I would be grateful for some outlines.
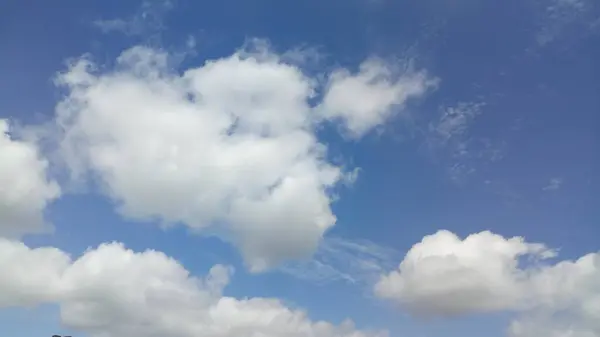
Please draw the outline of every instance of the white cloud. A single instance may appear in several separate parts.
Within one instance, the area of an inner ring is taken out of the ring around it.
[[[44,222],[43,212],[47,204],[60,195],[60,190],[57,184],[47,178],[46,171],[48,164],[46,160],[40,157],[36,144],[23,140],[16,140],[11,138],[9,122],[0,118],[0,236],[15,237],[30,233],[39,233],[49,230],[50,226]]]
[[[352,106],[327,103],[322,106],[334,108],[336,112],[329,114],[327,109],[314,109],[309,103],[318,89],[316,80],[306,77],[298,67],[285,63],[263,43],[254,42],[254,50],[241,50],[228,57],[206,62],[202,67],[188,69],[181,75],[168,69],[168,54],[141,47],[132,48],[121,55],[114,70],[106,73],[95,73],[93,63],[82,59],[60,76],[59,82],[67,87],[69,94],[57,108],[57,123],[64,132],[60,137],[60,152],[75,175],[97,177],[106,194],[118,202],[121,213],[135,219],[158,219],[166,225],[183,223],[194,230],[215,229],[238,246],[251,270],[260,271],[288,259],[308,256],[315,250],[323,234],[334,225],[336,220],[330,208],[332,200],[330,192],[346,173],[326,160],[326,147],[314,135],[319,113],[332,116]],[[359,75],[375,81],[367,83],[361,79],[357,88],[351,84],[348,95],[354,97],[366,94],[375,110],[352,110],[344,116],[365,131],[374,124],[364,114],[373,113],[380,122],[379,112],[423,91],[414,89],[400,90],[404,83],[411,83],[410,88],[421,87],[414,78],[400,79],[391,86],[368,75]],[[324,97],[325,102],[338,102],[343,88],[335,84]],[[332,83],[353,82],[343,71],[333,77]],[[381,69],[367,66],[364,71],[382,76]],[[424,75],[418,75],[419,81],[429,81]],[[355,119],[354,111],[362,116]]]
[[[376,295],[397,301],[416,313],[425,314],[454,315],[473,312],[482,312],[518,308],[528,292],[521,286],[520,279],[525,276],[523,271],[518,268],[518,258],[527,255],[540,259],[551,254],[543,245],[526,243],[522,238],[505,239],[501,236],[488,232],[473,234],[462,240],[452,232],[440,231],[435,234],[424,237],[422,241],[411,248],[397,270],[383,276],[376,286]]]
[[[62,274],[70,264],[70,257],[56,248],[44,248],[32,249],[19,242],[15,242],[0,238],[0,279],[0,308],[14,306],[32,306],[49,301],[55,301],[60,292]]]
[[[473,234],[462,240],[450,231],[440,231],[433,235],[427,236],[407,253],[398,270],[382,276],[374,291],[378,296],[391,300],[414,313],[425,315],[455,315],[509,310],[519,312],[521,316],[510,325],[509,334],[516,337],[551,336],[563,336],[583,337],[600,335],[600,253],[589,254],[575,261],[563,261],[555,264],[541,263],[547,258],[555,256],[555,252],[540,244],[528,243],[519,237],[507,238],[488,232]],[[524,256],[529,258],[528,262],[523,261]]]
[[[167,336],[171,337],[232,336],[284,336],[347,337],[388,336],[386,332],[357,331],[349,320],[337,325],[322,321],[312,321],[301,311],[288,308],[276,299],[263,298],[237,299],[222,295],[223,288],[227,285],[231,272],[230,268],[218,265],[213,267],[205,278],[201,279],[190,275],[188,271],[176,261],[157,251],[134,252],[117,243],[104,244],[95,249],[88,250],[84,255],[73,261],[64,253],[54,248],[43,248],[31,249],[18,242],[0,241],[0,274],[4,276],[0,281],[0,307],[12,306],[38,302],[50,302],[59,304],[62,323],[69,328],[84,332],[93,337],[134,337]]]
[[[397,111],[401,110],[409,99],[420,97],[437,86],[440,80],[429,78],[425,72],[408,72],[401,76],[395,76],[393,70],[390,65],[378,59],[369,59],[360,65],[359,71],[354,74],[344,68],[333,72],[329,78],[321,108],[324,116],[330,119],[340,119],[351,137],[357,138],[361,137],[373,128],[381,125],[391,117]]]
[[[593,337],[600,336],[600,253],[592,253],[584,256],[575,261],[563,261],[553,266],[546,267],[537,271],[530,277],[531,289],[536,295],[536,307],[523,315],[520,319],[514,321],[510,327],[510,336],[521,337],[550,336],[562,337],[566,336],[573,337]]]
[[[541,189],[544,191],[552,191],[560,189],[560,186],[561,188],[563,182],[562,178],[555,177],[555,178],[550,179],[550,180],[546,186]]]

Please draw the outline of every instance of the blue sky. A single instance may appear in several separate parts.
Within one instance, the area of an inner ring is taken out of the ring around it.
[[[0,6],[0,117],[7,129],[0,151],[1,194],[0,203],[0,275],[17,275],[0,284],[0,330],[23,337],[66,332],[74,336],[115,337],[157,334],[172,336],[375,336],[375,330],[394,336],[600,336],[596,307],[600,302],[599,204],[600,140],[600,6],[592,0],[456,1],[317,0],[298,1],[92,1],[8,3]],[[256,306],[234,312],[221,308],[225,299],[255,298]],[[338,327],[347,318],[356,324],[350,331],[319,331],[316,320]],[[209,296],[214,303],[200,310],[170,287],[193,297]],[[191,278],[212,275],[192,292],[187,277],[176,276],[180,267],[188,270]],[[148,288],[142,297],[122,302],[105,299],[135,293],[137,282]],[[160,307],[180,315],[171,323],[139,323],[165,316]],[[213,134],[211,127],[220,127],[231,113],[235,118],[230,133]],[[241,319],[250,315],[250,310],[260,317],[280,317],[253,325]],[[230,278],[227,286],[213,293],[212,279]],[[295,326],[287,315],[295,310],[307,312]],[[42,249],[53,249],[59,257],[45,262]],[[262,301],[277,301],[277,310],[266,312]],[[115,269],[124,281],[106,285]],[[231,327],[204,312],[220,312]],[[264,200],[281,187],[283,199]],[[130,318],[106,312],[137,312]],[[53,226],[53,231],[41,233],[42,223]],[[169,299],[151,303],[151,294]],[[213,265],[230,266],[233,274],[224,271]],[[166,255],[150,255],[148,248]]]

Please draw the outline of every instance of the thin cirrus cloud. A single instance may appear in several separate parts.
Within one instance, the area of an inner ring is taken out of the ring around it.
[[[437,115],[427,125],[423,133],[425,146],[429,155],[446,165],[449,177],[456,182],[463,182],[470,175],[476,172],[483,167],[502,160],[505,154],[506,141],[473,135],[473,131],[477,126],[479,119],[485,112],[486,103],[482,101],[473,101],[471,102],[459,102],[453,105],[443,106]]]
[[[305,281],[320,285],[326,285],[337,282],[343,282],[363,288],[368,288],[374,284],[382,273],[394,267],[401,254],[393,248],[383,246],[367,240],[352,240],[339,237],[327,236],[321,243],[312,258],[308,260],[290,261],[279,267],[279,271]]]
[[[540,7],[540,11],[538,20],[539,30],[535,36],[535,39],[538,47],[545,47],[557,42],[577,41],[583,37],[596,33],[598,28],[596,24],[599,17],[593,0],[553,0],[536,2],[535,5]]]
[[[138,10],[130,17],[126,19],[119,18],[107,19],[98,19],[93,21],[93,26],[105,33],[121,33],[130,36],[134,36],[158,40],[161,34],[165,29],[164,20],[166,13],[173,9],[174,3],[170,1],[144,1]]]
[[[381,276],[374,289],[376,295],[391,302],[416,315],[425,316],[455,316],[506,311],[519,313],[519,317],[509,325],[508,334],[515,337],[552,336],[569,336],[578,337],[599,336],[600,329],[600,253],[590,253],[574,261],[548,262],[558,254],[541,243],[529,243],[520,237],[506,238],[488,231],[470,235],[463,239],[448,231],[440,231],[434,234],[426,236],[409,250],[397,269]]]
[[[306,76],[299,67],[284,60],[258,39],[253,48],[241,49],[230,56],[205,62],[202,66],[186,69],[181,75],[168,69],[168,54],[144,47],[133,47],[118,56],[116,69],[100,73],[89,59],[83,58],[72,64],[56,81],[67,89],[68,95],[57,107],[54,139],[57,143],[59,155],[75,178],[99,177],[97,182],[105,194],[117,202],[121,215],[138,220],[158,219],[166,225],[182,223],[194,230],[214,229],[238,247],[251,271],[261,271],[291,259],[306,257],[315,251],[322,237],[337,221],[330,207],[333,200],[331,192],[344,180],[352,179],[353,174],[327,160],[327,145],[320,142],[315,133],[318,125],[326,121],[338,122],[356,137],[364,136],[372,129],[388,120],[409,101],[434,89],[438,81],[420,70],[395,74],[381,61],[366,60],[356,73],[342,69],[334,71],[327,79],[323,90],[317,80]],[[308,104],[321,89],[323,98],[319,104]],[[366,97],[363,104],[356,104],[356,97]],[[351,95],[341,95],[349,90]]]
[[[555,191],[560,189],[563,183],[563,179],[559,177],[555,177],[550,179],[547,185],[542,188],[543,191]]]

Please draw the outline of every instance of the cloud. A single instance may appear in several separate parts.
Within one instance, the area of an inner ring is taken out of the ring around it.
[[[134,252],[117,243],[108,243],[87,251],[76,260],[71,260],[67,254],[55,248],[29,248],[21,243],[1,239],[0,244],[0,272],[3,276],[0,282],[0,307],[6,307],[37,303],[55,303],[59,305],[62,324],[66,327],[87,333],[90,337],[135,337],[162,336],[181,337],[222,336],[281,336],[352,337],[387,336],[386,332],[356,330],[350,320],[336,326],[327,322],[310,320],[304,312],[286,307],[278,299],[262,298],[236,299],[222,295],[223,288],[227,285],[232,272],[231,268],[219,265],[214,266],[204,278],[194,277],[175,260],[158,251]]]
[[[51,229],[49,225],[44,221],[43,212],[48,203],[60,196],[60,188],[56,183],[48,178],[46,173],[48,162],[40,156],[36,144],[25,140],[16,140],[11,137],[9,121],[0,118],[0,236],[13,237],[19,237],[25,234],[34,233],[40,233]]]
[[[539,244],[530,244],[519,238],[506,239],[489,231],[471,235],[463,240],[449,231],[440,231],[435,234],[424,237],[422,241],[411,248],[397,270],[381,278],[375,289],[378,296],[394,300],[404,305],[410,310],[420,314],[453,315],[475,312],[483,312],[516,308],[520,306],[520,300],[526,297],[526,289],[522,289],[518,279],[524,276],[518,265],[518,258],[525,256],[543,258],[551,255],[551,251]]]
[[[540,28],[535,37],[538,46],[543,47],[558,41],[568,42],[577,41],[595,31],[594,23],[598,18],[598,14],[595,8],[594,0],[552,0],[550,1],[541,1],[535,4],[542,6],[538,19]]]
[[[492,164],[503,159],[506,146],[506,140],[491,139],[486,137],[474,136],[472,130],[478,119],[484,112],[485,102],[460,102],[454,105],[444,106],[440,109],[439,114],[428,123],[424,132],[424,145],[429,154],[436,160],[441,161],[446,168],[450,178],[455,182],[463,182],[467,176],[471,175],[484,166]]]
[[[552,191],[560,189],[561,186],[563,182],[564,181],[560,178],[557,177],[550,179],[549,184],[542,188],[543,191]]]
[[[428,123],[427,129],[425,132],[425,144],[429,152],[434,156],[448,162],[448,172],[451,179],[455,181],[460,181],[466,176],[476,171],[473,159],[477,157],[482,157],[483,153],[494,151],[494,149],[488,140],[475,141],[471,136],[469,130],[476,118],[482,114],[482,109],[486,104],[482,102],[460,102],[454,106],[447,106],[442,108],[438,117]]]
[[[466,135],[468,128],[474,119],[481,114],[481,109],[485,104],[483,103],[461,102],[454,106],[445,107],[442,111],[438,119],[429,124],[429,133],[431,137],[430,140],[434,146],[446,146],[448,145],[459,146],[459,144],[451,144],[457,142],[457,138],[462,138]],[[462,142],[458,139],[458,143]]]
[[[537,33],[536,38],[538,45],[543,46],[549,44],[559,37],[564,29],[570,24],[577,20],[584,11],[585,4],[584,0],[554,0],[548,2],[549,4],[545,9],[545,15],[543,15],[543,22],[541,30]]]
[[[383,275],[375,287],[375,292],[379,297],[387,299],[416,314],[430,316],[449,316],[500,311],[517,311],[521,316],[510,325],[509,332],[511,336],[528,337],[545,335],[550,336],[597,336],[600,331],[600,253],[587,254],[576,261],[562,261],[555,264],[543,262],[557,254],[540,243],[529,243],[520,237],[507,238],[488,232],[473,234],[463,239],[448,231],[440,231],[434,234],[424,237],[422,241],[411,248],[397,270]]]
[[[0,238],[0,271],[3,276],[0,280],[0,308],[19,306],[34,306],[44,302],[55,301],[60,292],[62,273],[69,267],[70,259],[66,254],[59,250],[51,247],[31,249],[22,243]]]
[[[401,77],[394,76],[394,72],[389,65],[378,59],[369,59],[363,63],[357,73],[352,73],[345,69],[341,69],[332,73],[325,90],[325,95],[321,107],[324,116],[330,119],[341,120],[346,130],[352,138],[360,138],[374,127],[382,125],[395,112],[402,109],[409,99],[419,97],[438,86],[439,80],[434,78],[429,78],[425,72],[415,72],[409,71]]]
[[[592,253],[584,256],[575,261],[563,261],[551,266],[535,271],[528,281],[533,292],[536,296],[536,305],[533,309],[526,312],[511,324],[509,331],[511,336],[518,337],[551,336],[591,337],[600,336],[600,253]]]
[[[93,25],[99,29],[104,33],[111,33],[115,32],[124,34],[130,37],[138,37],[147,38],[152,42],[158,42],[160,35],[165,29],[164,20],[167,13],[173,9],[174,5],[173,1],[167,0],[148,0],[143,2],[141,6],[131,17],[124,19],[120,18],[110,19],[99,19],[94,21]]]
[[[332,190],[351,173],[327,161],[327,146],[320,142],[315,135],[317,124],[350,106],[334,105],[336,113],[328,113],[332,103],[321,104],[318,109],[308,103],[319,89],[317,81],[304,75],[299,67],[284,62],[264,44],[255,44],[253,49],[242,49],[228,57],[207,61],[204,65],[177,73],[168,68],[168,54],[143,47],[135,47],[126,51],[118,58],[116,68],[100,74],[91,60],[81,59],[60,75],[57,81],[67,89],[67,97],[56,107],[59,153],[76,178],[94,177],[105,193],[115,201],[123,215],[138,220],[159,220],[165,226],[183,223],[195,231],[215,231],[237,245],[251,270],[260,271],[290,259],[306,257],[315,251],[323,234],[335,224],[336,219],[331,210]],[[375,110],[353,110],[343,115],[355,125],[369,112],[376,115],[400,100],[390,98],[390,88],[377,81],[351,86],[350,96],[369,97]],[[339,102],[340,88],[336,83],[347,81],[349,75],[332,75],[333,90],[329,89],[324,95],[324,102]],[[366,132],[374,119],[366,118],[361,130]],[[407,82],[400,78],[393,83]]]
[[[294,277],[321,285],[340,281],[355,285],[371,287],[376,281],[381,273],[394,267],[401,254],[391,248],[382,246],[366,240],[350,240],[337,237],[326,237],[321,243],[317,251],[311,259],[306,261],[292,261],[283,265],[279,270]]]

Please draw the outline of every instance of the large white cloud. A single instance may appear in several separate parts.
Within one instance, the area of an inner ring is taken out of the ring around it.
[[[563,261],[551,266],[545,267],[532,271],[528,282],[531,293],[535,295],[533,306],[518,319],[513,322],[510,327],[510,335],[516,337],[534,337],[539,336],[562,337],[595,337],[600,336],[600,253],[590,253],[574,261]]]
[[[587,254],[576,261],[564,261],[552,264],[544,260],[555,256],[555,252],[540,244],[527,242],[521,237],[506,238],[490,232],[473,234],[463,239],[448,231],[441,231],[426,237],[408,251],[398,269],[382,277],[374,288],[377,295],[392,301],[417,314],[446,316],[497,311],[516,311],[522,315],[510,325],[509,334],[517,337],[549,336],[566,336],[577,337],[600,336],[600,253]]]
[[[104,244],[88,251],[73,262],[66,253],[53,248],[29,248],[18,242],[3,240],[0,245],[0,307],[40,303],[57,303],[60,307],[62,323],[67,327],[88,333],[91,337],[150,337],[154,336],[183,337],[219,336],[226,337],[249,336],[280,337],[284,336],[349,337],[388,336],[385,332],[358,331],[349,320],[337,326],[327,322],[310,320],[304,312],[288,308],[275,299],[262,298],[238,299],[223,296],[222,291],[229,281],[231,269],[220,265],[214,266],[205,278],[196,278],[176,261],[157,251],[134,252],[117,243]]]
[[[75,174],[90,174],[98,178],[106,193],[119,203],[122,214],[137,219],[157,219],[166,225],[183,223],[195,230],[203,230],[211,226],[238,246],[251,270],[259,271],[291,258],[302,257],[313,253],[323,235],[337,220],[331,210],[331,190],[345,176],[342,168],[329,163],[326,158],[326,146],[315,137],[316,124],[332,116],[346,118],[354,127],[358,122],[362,133],[388,116],[392,105],[400,104],[410,97],[422,95],[428,79],[424,74],[405,80],[386,74],[385,68],[368,63],[363,67],[368,75],[357,75],[359,84],[351,86],[353,75],[333,74],[321,107],[315,108],[311,101],[319,87],[316,80],[305,76],[298,67],[287,63],[261,45],[257,52],[241,50],[228,57],[207,62],[202,66],[177,74],[168,68],[168,54],[137,46],[123,53],[112,71],[98,72],[93,64],[84,59],[77,62],[58,78],[68,90],[68,96],[57,106],[57,121],[63,131],[60,147],[61,154]],[[342,103],[346,86],[348,97],[368,97],[370,103],[353,110],[355,103]],[[410,83],[404,90],[404,82]]]
[[[56,183],[48,179],[46,172],[48,164],[46,160],[40,157],[37,147],[33,142],[13,139],[10,134],[10,126],[8,121],[0,118],[0,236],[11,237],[18,237],[24,234],[45,232],[49,229],[49,225],[44,222],[43,212],[47,204],[59,196],[60,189]]]
[[[470,312],[490,311],[513,308],[519,305],[519,301],[527,294],[527,289],[522,288],[520,281],[525,275],[518,267],[518,258],[525,255],[541,257],[550,253],[543,245],[526,243],[522,238],[505,239],[501,236],[488,232],[473,234],[463,240],[449,231],[440,231],[435,234],[424,237],[422,241],[411,248],[397,270],[383,276],[376,286],[376,292],[379,296],[396,300],[404,304],[409,308],[423,314],[432,313],[446,315],[452,315]]]

